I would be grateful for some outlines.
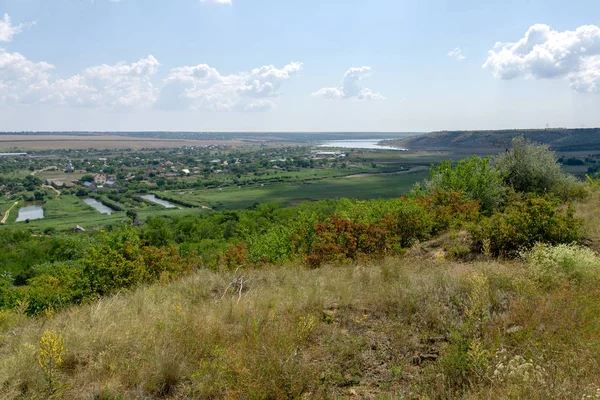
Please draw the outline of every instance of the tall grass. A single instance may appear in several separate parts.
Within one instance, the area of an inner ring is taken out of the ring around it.
[[[60,365],[53,379],[58,394],[66,399],[193,398],[281,399],[290,398],[340,398],[353,395],[373,398],[551,398],[561,393],[566,397],[580,398],[596,389],[599,368],[596,362],[600,336],[600,288],[583,282],[575,287],[565,280],[544,288],[531,276],[528,263],[476,262],[472,264],[424,261],[414,258],[389,258],[376,263],[360,263],[310,270],[292,265],[256,271],[212,272],[204,270],[173,284],[142,287],[57,314],[28,319],[16,312],[0,314],[0,384],[3,399],[46,398],[48,391],[47,375],[37,362],[40,339],[49,332],[65,341]]]

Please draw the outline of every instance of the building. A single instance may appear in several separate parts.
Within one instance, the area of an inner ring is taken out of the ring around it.
[[[48,185],[53,187],[57,189],[62,188],[71,188],[75,186],[75,184],[72,180],[66,179],[46,179],[45,183]]]
[[[107,180],[107,176],[103,174],[95,174],[93,178],[94,184],[98,186],[102,186],[102,185],[106,184]]]
[[[311,158],[322,159],[328,159],[341,158],[345,157],[345,153],[344,153],[337,151],[312,151],[311,154]]]

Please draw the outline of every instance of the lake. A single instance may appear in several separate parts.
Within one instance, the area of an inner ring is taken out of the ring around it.
[[[378,143],[384,140],[393,140],[391,139],[358,139],[356,140],[338,140],[328,141],[321,144],[317,147],[339,148],[362,149],[392,150],[401,151],[406,149],[397,148],[391,146],[379,145]]]
[[[166,208],[178,208],[177,206],[172,203],[169,202],[158,198],[154,195],[143,195],[145,196],[140,196],[143,198],[154,203],[164,206]]]
[[[18,216],[15,222],[21,222],[27,220],[27,219],[31,220],[44,219],[44,209],[40,206],[26,206],[28,207],[23,207],[18,210]]]
[[[86,198],[82,200],[85,201],[83,202],[90,206],[97,210],[99,212],[103,214],[111,215],[112,214],[112,210],[111,209],[100,202],[94,199],[90,198]]]

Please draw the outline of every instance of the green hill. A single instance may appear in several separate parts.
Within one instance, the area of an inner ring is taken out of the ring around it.
[[[393,145],[414,150],[476,150],[497,152],[508,148],[512,139],[519,136],[524,136],[531,141],[549,145],[554,151],[600,151],[600,128],[578,129],[557,128],[555,129],[500,130],[476,131],[447,131],[433,132],[426,134],[388,142]]]

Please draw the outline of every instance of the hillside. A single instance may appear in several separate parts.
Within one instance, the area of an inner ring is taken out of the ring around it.
[[[170,285],[156,284],[98,300],[90,304],[30,319],[18,313],[0,313],[0,385],[5,399],[42,399],[52,392],[66,399],[202,398],[253,399],[393,398],[436,399],[465,398],[475,399],[504,398],[591,398],[598,393],[600,330],[600,260],[586,250],[573,247],[540,248],[524,261],[496,261],[483,257],[471,262],[455,261],[444,249],[444,239],[413,246],[407,255],[370,262],[357,262],[311,270],[292,264],[267,269],[214,272],[203,269]],[[600,204],[597,196],[577,206],[597,232],[598,216],[588,212]],[[53,358],[61,361],[50,376],[39,367]]]
[[[531,141],[548,145],[555,151],[600,151],[600,128],[579,129],[556,128],[558,129],[502,130],[476,131],[446,131],[434,132],[399,140],[387,141],[386,144],[414,150],[460,150],[460,149],[492,152],[496,153],[510,147],[510,143],[513,138],[520,136],[524,136]]]
[[[33,234],[27,231],[0,230],[0,399],[326,399],[330,398],[493,399],[595,398],[600,392],[600,329],[600,179],[588,178],[584,183],[562,172],[552,151],[520,139],[495,162],[476,156],[453,163],[448,160],[430,168],[430,178],[414,187],[409,195],[394,199],[367,200],[327,199],[286,208],[270,203],[247,209],[148,219],[141,227],[122,223],[100,232]]]

